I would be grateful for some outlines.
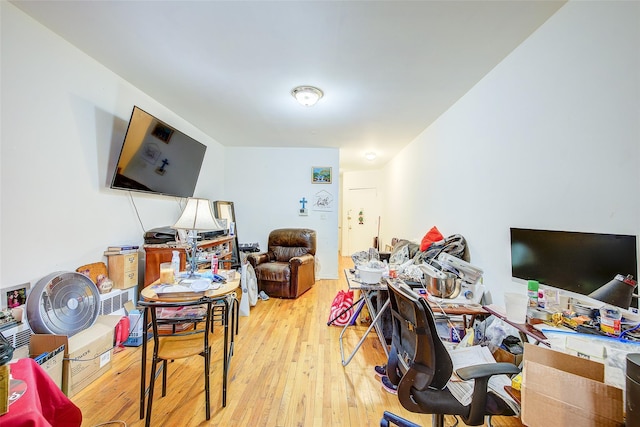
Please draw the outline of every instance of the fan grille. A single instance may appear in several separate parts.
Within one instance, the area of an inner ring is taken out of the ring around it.
[[[100,299],[99,292],[96,286],[88,277],[76,272],[55,272],[41,279],[32,290],[27,301],[27,310],[30,326],[35,333],[58,334],[71,336],[93,325],[99,313],[100,307]]]

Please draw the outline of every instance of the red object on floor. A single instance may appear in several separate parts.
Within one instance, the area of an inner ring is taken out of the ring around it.
[[[0,426],[5,427],[81,427],[82,415],[80,409],[67,398],[48,375],[33,359],[23,358],[9,365],[11,374],[13,379],[23,381],[26,388],[23,395],[9,405],[9,411],[0,417]]]

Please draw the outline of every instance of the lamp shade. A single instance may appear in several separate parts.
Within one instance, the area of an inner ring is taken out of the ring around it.
[[[615,278],[590,294],[588,296],[611,305],[627,309],[629,308],[631,304],[633,291],[637,285],[637,283],[631,275],[625,276],[618,274]]]
[[[210,231],[221,230],[224,228],[215,218],[212,211],[210,200],[199,198],[188,198],[187,203],[180,217],[172,227],[175,229],[181,229],[201,231]]]

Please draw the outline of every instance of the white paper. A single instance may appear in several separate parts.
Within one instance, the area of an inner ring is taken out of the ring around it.
[[[454,373],[447,386],[454,397],[463,405],[468,405],[471,403],[474,384],[474,380],[462,381],[455,375],[455,371],[461,368],[488,363],[497,363],[487,346],[473,346],[471,347],[457,348],[449,352],[452,360]],[[507,403],[512,410],[518,415],[520,411],[520,407],[503,388],[512,384],[508,375],[501,374],[492,376],[489,380],[488,385],[488,389],[496,394]]]

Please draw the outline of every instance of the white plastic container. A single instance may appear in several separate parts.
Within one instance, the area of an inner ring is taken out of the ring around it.
[[[528,295],[524,294],[514,293],[505,293],[504,295],[506,314],[507,319],[514,323],[522,324],[526,323],[526,319],[528,304],[529,300]]]
[[[357,268],[359,272],[359,278],[360,282],[367,284],[378,284],[382,277],[382,275],[385,270],[384,268],[373,268],[365,266],[358,266]]]
[[[174,277],[177,278],[179,277],[180,267],[180,260],[179,251],[172,251],[173,255],[172,256],[171,265],[173,269],[174,273]]]

